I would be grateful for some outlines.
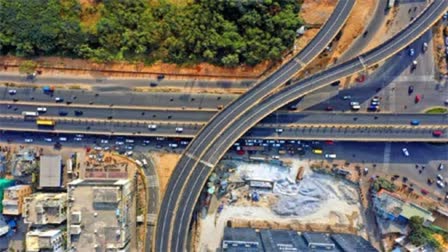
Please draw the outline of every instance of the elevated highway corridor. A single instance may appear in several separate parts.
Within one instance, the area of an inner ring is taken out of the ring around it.
[[[184,249],[177,247],[175,248],[170,246],[171,242],[178,237],[173,236],[173,227],[171,226],[173,219],[173,214],[178,205],[179,192],[183,191],[184,181],[190,176],[190,172],[198,163],[197,158],[201,158],[207,148],[204,147],[214,142],[222,130],[229,126],[236,120],[246,111],[259,102],[271,92],[284,84],[296,73],[301,70],[315,58],[331,41],[336,36],[348,17],[354,4],[354,0],[339,1],[332,14],[320,31],[306,47],[289,61],[272,74],[235,100],[222,111],[214,116],[207,125],[202,128],[193,141],[187,148],[184,155],[180,159],[172,175],[167,187],[167,192],[164,196],[158,217],[156,235],[154,239],[154,251],[181,251]]]
[[[428,30],[444,13],[448,6],[448,1],[440,0],[435,0],[415,19],[406,28],[378,47],[351,60],[337,65],[304,80],[295,83],[270,96],[254,106],[252,106],[230,125],[226,121],[221,125],[221,129],[212,142],[208,141],[206,146],[200,133],[189,146],[201,145],[203,155],[194,155],[198,152],[191,152],[191,149],[187,149],[184,155],[186,161],[182,162],[176,167],[176,171],[188,169],[190,173],[186,176],[174,176],[170,181],[176,185],[180,183],[184,185],[171,188],[173,193],[163,200],[168,203],[178,198],[178,202],[174,204],[168,204],[168,209],[163,206],[160,213],[157,234],[157,241],[164,248],[170,248],[174,251],[184,251],[187,243],[188,230],[195,204],[205,183],[207,178],[224,153],[231,147],[233,143],[253,126],[269,114],[288,103],[308,93],[330,84],[334,81],[344,77],[356,73],[387,59],[401,50]],[[167,233],[165,226],[169,226],[173,230]],[[164,242],[168,243],[172,246],[163,245]],[[189,160],[196,160],[195,164]],[[166,219],[166,215],[173,216]],[[165,225],[159,222],[166,222]],[[156,249],[161,248],[157,245]]]

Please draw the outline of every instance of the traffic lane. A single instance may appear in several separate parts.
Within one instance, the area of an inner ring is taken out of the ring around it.
[[[312,140],[326,140],[359,141],[365,142],[378,141],[400,141],[424,141],[447,142],[448,140],[445,129],[445,134],[441,137],[434,137],[433,132],[436,128],[423,129],[421,128],[392,128],[388,129],[383,127],[379,128],[347,127],[310,127],[302,127],[286,129],[281,133],[277,133],[273,128],[255,128],[243,137],[249,138],[274,139],[280,139],[287,140],[292,139],[303,140],[307,139]],[[216,159],[218,153],[215,153],[212,157]]]
[[[364,60],[364,64],[368,65],[372,65],[384,60],[386,55],[386,59],[391,56],[396,52],[402,49],[406,46],[406,41],[411,41],[421,35],[426,31],[428,27],[432,27],[432,25],[439,19],[434,19],[436,16],[440,18],[444,13],[448,6],[448,2],[444,0],[436,0],[425,9],[425,10],[419,17],[412,20],[410,25],[410,29],[403,29],[393,36],[392,39],[385,43],[381,46],[377,47],[366,53],[360,56]]]
[[[80,107],[76,107],[76,105],[64,106],[56,106],[40,106],[48,110],[44,113],[40,113],[40,116],[45,117],[75,117],[81,119],[106,119],[111,118],[115,119],[130,120],[161,121],[165,122],[176,121],[192,122],[205,123],[216,113],[211,111],[184,111],[180,110],[176,111],[170,110],[142,109],[126,109],[110,107],[111,108]],[[39,106],[14,104],[14,103],[8,104],[0,104],[0,114],[16,115],[20,115],[25,111],[30,111],[35,112]],[[76,114],[76,110],[82,112],[82,115]]]
[[[418,121],[420,125],[448,125],[448,115],[420,114],[399,114],[369,113],[337,113],[333,112],[325,113],[312,113],[308,112],[294,113],[289,113],[275,112],[259,122],[259,124],[272,124],[272,127],[278,126],[282,128],[282,124],[312,124],[316,125],[343,124],[360,124],[373,125],[377,124],[400,125],[407,126],[405,125],[410,125],[411,121],[416,120]]]
[[[31,83],[37,85],[58,85],[62,84],[69,85],[75,85],[80,83],[92,85],[92,88],[99,91],[105,88],[118,88],[122,90],[128,90],[134,87],[139,87],[150,86],[151,83],[157,83],[157,86],[164,87],[180,87],[223,88],[248,88],[256,81],[251,79],[243,80],[224,80],[214,81],[190,79],[177,80],[163,79],[162,80],[149,78],[110,78],[106,77],[94,78],[82,77],[78,76],[74,77],[68,76],[57,76],[45,75],[45,69],[43,74],[38,76],[32,81],[26,79],[26,75],[6,72],[0,72],[0,81],[22,83]]]
[[[102,93],[83,90],[56,90],[51,94],[44,93],[41,89],[35,88],[21,88],[17,87],[11,88],[0,86],[0,100],[9,101],[16,99],[19,101],[30,102],[55,103],[55,97],[59,97],[64,99],[64,104],[69,101],[73,104],[94,105],[98,105],[133,106],[181,108],[183,107],[196,109],[203,108],[217,109],[218,106],[224,106],[239,96],[227,94],[223,95],[211,94],[175,93],[138,92],[104,92]],[[7,91],[14,88],[18,92],[14,95],[10,95]]]

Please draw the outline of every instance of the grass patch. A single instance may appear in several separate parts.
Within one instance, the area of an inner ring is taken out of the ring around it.
[[[444,114],[448,113],[448,109],[443,107],[434,107],[436,108],[432,108],[425,111],[426,114]]]
[[[77,85],[71,85],[70,84],[69,89],[73,90],[77,90],[81,89],[81,86]]]

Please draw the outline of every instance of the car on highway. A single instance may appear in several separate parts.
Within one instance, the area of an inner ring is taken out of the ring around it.
[[[148,127],[148,129],[152,130],[156,130],[157,129],[157,125],[155,124],[150,124],[146,127]]]
[[[332,106],[328,106],[324,109],[327,111],[333,111],[334,109],[334,107]]]
[[[325,156],[324,154],[325,158],[330,159],[335,159],[337,157],[336,154],[325,154]]]
[[[422,46],[422,51],[425,52],[426,52],[426,51],[428,47],[428,43],[426,42],[424,42]]]
[[[420,121],[418,120],[411,120],[410,124],[413,126],[416,126],[420,124]]]
[[[59,115],[62,116],[67,116],[68,114],[68,112],[66,111],[59,111]]]
[[[33,139],[29,138],[25,138],[24,141],[26,143],[32,143],[33,141]]]
[[[10,89],[9,91],[8,89],[8,94],[11,95],[15,95],[17,92],[18,91],[14,89]]]
[[[421,97],[418,93],[415,97],[414,101],[416,104],[420,102],[421,98]]]
[[[411,56],[411,57],[415,55],[415,50],[412,48],[410,48],[408,54],[409,52],[409,56]]]
[[[75,116],[82,116],[83,115],[83,111],[79,110],[75,110],[74,112]]]
[[[47,108],[45,107],[37,107],[37,112],[42,113],[43,113],[47,112]]]
[[[44,138],[44,141],[47,142],[52,142],[52,138]]]
[[[183,128],[181,127],[176,127],[175,131],[178,133],[182,133],[183,132]]]
[[[404,156],[409,157],[410,155],[410,154],[407,148],[402,148],[402,153],[403,151]]]
[[[150,82],[150,86],[153,87],[157,87],[158,85],[158,83],[156,82]]]
[[[432,132],[432,135],[435,137],[439,137],[443,135],[443,132],[440,130],[436,130]]]
[[[60,103],[64,101],[64,99],[60,97],[55,97],[55,102]]]

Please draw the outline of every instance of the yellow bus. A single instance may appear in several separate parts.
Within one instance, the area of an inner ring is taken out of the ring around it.
[[[312,152],[315,154],[321,155],[323,153],[322,149],[312,149]]]
[[[46,119],[38,119],[37,121],[36,119],[36,124],[39,126],[53,126],[55,125],[55,121],[54,120]]]

